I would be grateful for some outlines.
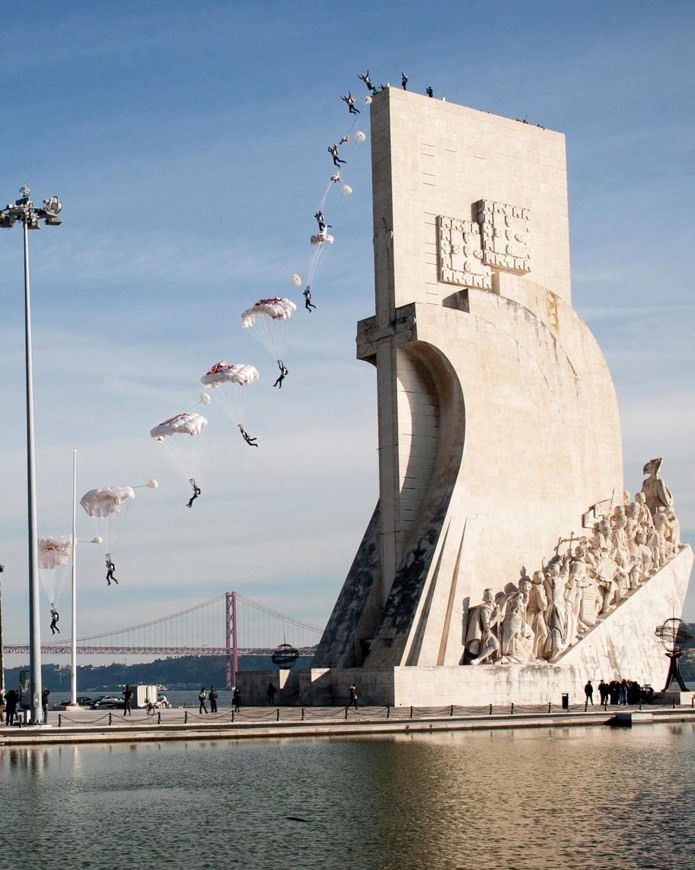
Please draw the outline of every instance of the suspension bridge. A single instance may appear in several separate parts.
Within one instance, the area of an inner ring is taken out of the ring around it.
[[[112,655],[223,656],[227,657],[227,675],[229,685],[238,668],[238,657],[254,655],[271,657],[280,644],[288,644],[296,649],[300,656],[312,656],[322,633],[321,629],[275,611],[236,592],[226,592],[214,598],[173,614],[132,626],[94,635],[77,638],[77,653],[84,655]],[[71,639],[41,643],[42,654],[70,655],[72,651]],[[29,654],[29,645],[3,643],[4,654]]]

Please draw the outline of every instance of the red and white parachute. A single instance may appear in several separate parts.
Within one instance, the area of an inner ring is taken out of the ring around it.
[[[246,386],[252,382],[259,379],[259,373],[255,367],[251,365],[239,363],[231,364],[225,361],[220,361],[212,366],[206,374],[200,379],[202,384],[211,389],[215,389],[225,384],[237,384],[240,386]]]
[[[296,305],[290,299],[279,297],[272,297],[258,300],[251,308],[244,311],[241,316],[241,323],[242,327],[247,328],[256,325],[260,318],[262,323],[264,318],[269,318],[273,320],[285,320],[291,317],[296,309]]]
[[[208,422],[206,418],[196,413],[190,412],[183,412],[162,422],[149,431],[151,436],[154,440],[161,442],[169,436],[180,434],[187,434],[193,436],[200,435],[202,431]]]
[[[284,321],[288,320],[296,310],[296,304],[287,298],[277,297],[259,299],[252,307],[245,310],[241,316],[241,325],[245,328],[250,328],[253,335],[266,350],[272,355],[275,360],[280,360],[284,355],[286,328]]]
[[[238,425],[245,425],[243,410],[245,390],[239,389],[259,380],[259,374],[256,368],[252,365],[240,363],[231,364],[225,361],[221,361],[213,365],[210,369],[200,380],[206,389],[217,390],[227,413],[232,421]]]

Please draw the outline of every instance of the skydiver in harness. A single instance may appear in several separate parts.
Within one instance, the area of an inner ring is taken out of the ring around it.
[[[312,303],[311,298],[311,292],[310,285],[307,285],[303,292],[303,295],[305,299],[305,307],[310,313],[311,310],[316,308],[316,305]]]
[[[278,365],[280,372],[280,374],[273,386],[275,387],[282,388],[282,383],[284,379],[289,373],[282,360],[277,360]]]
[[[60,633],[60,629],[58,628],[59,614],[55,607],[55,603],[51,603],[50,608],[51,620],[50,627],[52,634]]]
[[[238,424],[238,427],[246,443],[254,447],[258,447],[257,441],[257,437],[252,437],[247,433],[242,424]]]
[[[106,575],[107,585],[111,585],[111,580],[113,580],[118,586],[118,582],[114,575],[116,567],[115,563],[112,561],[110,553],[106,553],[106,561],[107,573]]]
[[[364,74],[358,75],[358,78],[363,81],[369,90],[371,94],[376,94],[377,90],[371,81],[370,76],[369,70]]]
[[[341,100],[345,102],[348,108],[350,114],[359,114],[360,112],[355,105],[355,99],[349,91],[347,96],[341,96]]]
[[[332,145],[328,147],[328,151],[331,155],[335,166],[339,167],[340,164],[344,164],[348,161],[343,160],[339,158],[339,152],[337,143]]]
[[[326,224],[322,211],[318,211],[314,216],[317,221],[320,234],[324,234],[325,228],[332,228],[332,225]]]
[[[188,480],[191,484],[193,489],[193,494],[186,506],[191,509],[193,501],[199,497],[201,493],[201,489],[197,485],[194,479],[192,478]]]

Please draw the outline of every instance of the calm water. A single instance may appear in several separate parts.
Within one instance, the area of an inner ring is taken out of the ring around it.
[[[0,748],[0,842],[6,863],[11,854],[26,868],[150,867],[157,868],[375,868],[532,868],[693,868],[691,845],[695,811],[695,727],[694,723],[614,729],[608,727],[456,733],[437,735],[235,743],[230,741],[39,748]]]

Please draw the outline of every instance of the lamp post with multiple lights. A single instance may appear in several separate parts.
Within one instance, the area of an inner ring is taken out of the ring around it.
[[[56,195],[43,201],[43,207],[37,207],[29,198],[30,190],[24,185],[20,191],[20,198],[0,211],[0,228],[11,228],[17,223],[21,223],[23,228],[25,327],[26,436],[27,442],[27,488],[28,534],[29,604],[30,691],[31,699],[31,724],[40,725],[43,720],[41,704],[42,685],[41,676],[41,651],[39,594],[37,520],[34,445],[34,423],[30,291],[28,231],[40,229],[41,220],[50,226],[60,225],[62,221],[58,217],[62,209],[62,204]]]

